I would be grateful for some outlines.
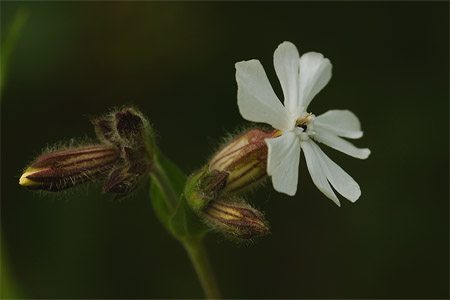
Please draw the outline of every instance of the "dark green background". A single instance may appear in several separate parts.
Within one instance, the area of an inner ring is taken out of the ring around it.
[[[449,154],[448,142],[449,22],[447,2],[316,2],[235,2],[225,3],[191,2],[83,2],[1,2],[1,26],[2,40],[19,7],[28,11],[28,19],[12,58],[1,103],[1,214],[3,263],[16,283],[20,295],[33,298],[196,298],[204,296],[183,248],[163,229],[154,214],[144,189],[118,204],[100,193],[98,185],[66,197],[41,196],[17,185],[21,170],[47,145],[72,137],[95,136],[87,116],[102,114],[114,106],[134,103],[148,116],[158,133],[160,148],[184,171],[188,174],[206,163],[221,137],[246,123],[239,114],[236,102],[235,62],[256,58],[262,62],[277,93],[281,90],[272,66],[273,50],[285,39],[296,44],[300,52],[319,51],[333,62],[333,79],[312,103],[309,109],[317,115],[329,109],[347,108],[359,115],[365,135],[354,144],[373,150],[368,160],[360,161],[322,146],[327,153],[359,182],[363,196],[354,204],[342,199],[340,209],[313,186],[302,156],[298,194],[292,198],[275,192],[269,184],[249,197],[254,205],[264,211],[271,224],[272,234],[249,245],[236,245],[217,235],[209,235],[206,242],[224,296],[230,298],[447,298],[449,294]],[[9,286],[4,284],[1,291],[6,294]]]

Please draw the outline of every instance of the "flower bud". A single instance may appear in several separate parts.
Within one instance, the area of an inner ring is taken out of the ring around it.
[[[125,108],[119,111],[114,111],[100,118],[95,118],[91,120],[95,128],[96,134],[102,143],[114,145],[125,152],[125,148],[131,149],[135,152],[141,151],[142,156],[147,156],[153,159],[154,151],[154,138],[152,130],[145,117],[137,110],[133,108]],[[123,153],[124,158],[126,159],[127,153]]]
[[[116,194],[116,200],[128,195],[136,189],[140,182],[145,176],[149,169],[149,165],[139,165],[136,163],[133,165],[128,165],[120,167],[112,171],[105,182],[103,189],[104,193],[109,193]]]
[[[202,169],[189,177],[186,183],[184,193],[188,203],[192,209],[196,212],[198,212],[202,209],[212,200],[223,190],[225,186],[226,180],[229,174],[226,172],[215,170],[210,170],[207,166]]]
[[[132,145],[141,145],[145,144],[145,126],[143,118],[139,113],[132,109],[128,108],[116,113],[115,114],[116,129],[121,139],[127,142]]]
[[[109,146],[98,145],[96,146],[88,146],[65,150],[55,151],[44,154],[37,158],[37,160],[25,169],[18,183],[30,189],[37,189],[49,191],[60,191],[74,186],[86,181],[93,180],[109,170],[115,165],[120,158],[120,153],[117,148]]]
[[[241,239],[250,239],[254,237],[264,235],[269,233],[269,228],[263,216],[260,212],[246,204],[242,203],[231,203],[219,201],[211,201],[207,207],[201,212],[204,219],[209,225],[225,235]]]
[[[100,141],[107,144],[113,144],[117,145],[117,141],[116,134],[114,127],[114,122],[110,120],[106,119],[92,119],[91,121],[94,126],[96,134]]]
[[[226,180],[225,186],[223,191],[227,193],[232,193],[244,190],[260,179],[267,175],[267,164],[268,148],[264,139],[276,137],[281,133],[278,129],[270,132],[262,129],[252,129],[237,137],[230,142],[214,156],[209,165],[210,169],[227,172],[229,175]]]

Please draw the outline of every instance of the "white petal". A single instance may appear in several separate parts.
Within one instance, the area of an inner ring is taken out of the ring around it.
[[[314,183],[319,190],[329,198],[335,202],[340,207],[340,202],[333,191],[327,179],[326,173],[322,165],[323,163],[319,156],[315,153],[315,149],[313,148],[314,142],[310,140],[308,140],[301,143],[302,150],[303,149],[309,172]]]
[[[275,94],[272,88],[264,70],[261,64],[258,60],[250,60],[236,63],[236,78],[238,86],[238,105],[241,115],[246,119],[250,121],[266,123],[270,124],[275,128],[284,130],[289,129],[290,118],[286,109],[279,100]]]
[[[363,133],[361,130],[360,122],[358,118],[355,114],[348,110],[330,110],[325,113],[315,118],[314,127],[319,127],[337,135],[348,138],[356,139],[362,137]]]
[[[314,152],[316,158],[319,160],[327,179],[336,190],[343,196],[352,202],[354,202],[360,197],[361,193],[359,186],[353,178],[349,175],[340,167],[335,163],[321,150],[319,146],[312,141],[310,141],[308,146],[312,149],[309,151]],[[305,156],[307,151],[305,147],[303,147],[303,142],[302,146],[305,152]]]
[[[295,195],[297,189],[300,154],[301,150],[299,141],[294,132],[287,132],[279,137],[265,140],[268,146],[268,163],[267,170],[268,174],[272,176],[273,185],[275,190],[287,194],[291,196]]]
[[[311,101],[315,96],[328,83],[331,78],[331,74],[332,66],[330,62],[327,58],[324,58],[322,54],[314,52],[309,52],[302,55],[300,59],[299,82],[299,94],[300,106],[306,110]]]
[[[361,159],[365,159],[369,156],[371,152],[368,148],[358,148],[349,142],[341,138],[334,134],[330,133],[326,130],[318,127],[314,127],[315,134],[313,136],[314,140],[323,143],[332,148],[342,152],[353,157]]]
[[[280,81],[284,96],[284,105],[291,114],[297,114],[299,105],[298,98],[299,72],[299,54],[297,48],[291,42],[284,42],[278,46],[274,53],[274,64],[275,70]]]

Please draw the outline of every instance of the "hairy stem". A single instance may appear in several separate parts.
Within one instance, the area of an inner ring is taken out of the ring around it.
[[[209,299],[220,299],[220,294],[217,283],[214,276],[212,268],[209,262],[206,250],[202,242],[202,237],[197,238],[192,238],[180,240],[189,256],[199,279],[205,295]],[[161,166],[156,161],[151,172],[151,177],[158,186],[162,192],[167,205],[170,211],[174,213],[177,206],[179,197],[174,190],[168,177]]]

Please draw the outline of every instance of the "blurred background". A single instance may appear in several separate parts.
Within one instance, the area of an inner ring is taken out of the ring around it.
[[[101,193],[101,186],[93,186],[62,197],[40,195],[17,185],[21,170],[39,154],[45,146],[74,137],[95,137],[88,117],[101,114],[116,106],[135,104],[148,116],[158,134],[158,142],[163,152],[188,174],[205,164],[222,137],[248,123],[241,118],[236,101],[235,62],[256,58],[262,62],[276,92],[281,96],[281,89],[273,68],[273,50],[285,40],[295,43],[300,52],[315,51],[323,53],[333,63],[333,79],[311,104],[310,109],[317,115],[331,109],[349,109],[360,117],[365,135],[354,144],[373,150],[368,160],[360,161],[323,146],[324,151],[358,181],[362,190],[362,197],[353,205],[341,197],[340,209],[312,184],[303,156],[301,160],[299,190],[295,198],[279,194],[268,184],[248,197],[254,205],[265,212],[270,223],[272,234],[248,245],[236,245],[217,234],[208,235],[205,242],[224,297],[229,298],[449,298],[449,29],[448,2],[282,2],[232,2],[228,3],[188,2],[1,2],[2,56],[7,37],[18,15],[24,22],[8,61],[2,65],[1,132],[1,170],[2,296],[13,298],[202,298],[203,294],[187,255],[156,219],[145,189],[118,204]]]

